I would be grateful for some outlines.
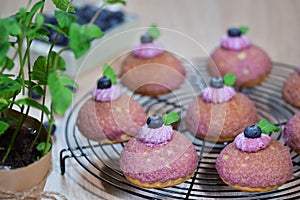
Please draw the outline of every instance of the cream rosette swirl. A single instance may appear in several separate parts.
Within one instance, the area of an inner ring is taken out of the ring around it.
[[[224,35],[221,40],[221,47],[225,48],[230,50],[237,51],[244,49],[250,46],[251,45],[250,41],[246,35],[242,35],[242,33],[240,29],[236,28],[231,28],[227,30],[227,35]]]
[[[154,40],[157,38],[152,37],[154,36],[147,32],[141,36],[140,40],[140,44],[136,45],[133,51],[133,55],[134,55],[140,58],[146,58],[144,59],[156,57],[164,52],[164,48],[162,44],[159,42]],[[151,33],[151,29],[150,27],[150,31]],[[152,30],[154,30],[153,28]]]
[[[234,88],[233,88],[229,86],[225,86],[222,88],[218,88],[208,87],[203,90],[201,94],[203,100],[209,103],[221,103],[226,102],[233,98],[234,94],[235,96],[235,92]]]
[[[105,89],[99,89],[97,88],[93,90],[92,95],[96,102],[97,101],[111,101],[115,100],[119,98],[121,94],[121,90],[119,86],[117,85],[113,85],[109,88]]]
[[[235,138],[234,143],[236,147],[242,151],[252,153],[257,152],[266,148],[270,145],[271,139],[271,138],[267,133],[280,130],[279,127],[275,126],[268,121],[268,120],[265,119],[260,121],[257,125],[251,125],[245,128],[244,132],[241,133]]]
[[[210,82],[210,86],[205,88],[201,93],[201,96],[204,101],[208,103],[221,103],[226,102],[232,99],[236,93],[233,87],[229,86],[235,83],[236,77],[232,74],[226,74],[223,79],[220,77],[213,77]]]
[[[163,117],[155,114],[148,117],[147,122],[144,126],[141,127],[137,137],[140,141],[144,143],[148,146],[150,147],[161,146],[166,144],[171,140],[174,133],[173,128],[171,124],[179,120],[179,118],[178,114],[174,112],[170,112],[170,113],[164,115]]]
[[[111,101],[115,100],[119,98],[121,94],[121,90],[119,86],[117,85],[116,84],[116,75],[113,69],[107,64],[106,63],[104,67],[103,76],[97,80],[97,88],[95,88],[92,92],[93,99],[96,101],[103,101],[101,102],[107,101]]]
[[[162,125],[161,127],[153,129],[154,128],[149,128],[147,124],[143,125],[145,126],[142,126],[137,137],[138,137],[139,140],[145,143],[146,143],[146,145],[151,147],[156,146],[160,146],[168,143],[172,138],[173,134],[173,130],[172,126],[168,126]]]
[[[263,149],[267,148],[270,145],[271,137],[265,134],[260,134],[262,135],[258,138],[249,138],[245,136],[244,132],[240,134],[235,138],[234,142],[237,148],[245,152],[256,152]]]

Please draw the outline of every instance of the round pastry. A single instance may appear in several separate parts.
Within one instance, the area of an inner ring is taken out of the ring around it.
[[[251,44],[249,40],[245,34],[245,27],[241,30],[237,28],[230,28],[228,31],[228,35],[222,37],[221,46],[217,48],[212,52],[211,57],[209,61],[208,70],[213,76],[223,76],[227,73],[232,73],[236,75],[237,79],[235,86],[242,87],[251,87],[259,84],[267,78],[272,68],[272,64],[270,59],[266,52],[257,46]]]
[[[300,108],[300,67],[298,67],[297,71],[296,71],[288,76],[284,83],[282,92],[283,98],[285,101],[295,107]]]
[[[266,134],[261,134],[261,128],[256,125],[251,125],[244,130],[244,132],[240,133],[233,142],[226,146],[221,152],[217,158],[216,163],[216,169],[221,179],[227,184],[238,190],[249,192],[264,192],[275,189],[288,181],[293,175],[293,166],[290,154],[287,148],[282,145],[279,141],[272,139]]]
[[[154,27],[158,34],[158,30],[153,26],[151,30],[141,36],[141,43],[135,47],[133,51],[124,59],[121,65],[121,69],[120,76],[121,82],[131,90],[136,93],[143,95],[150,96],[157,96],[165,94],[171,92],[176,89],[184,82],[186,73],[184,68],[180,60],[175,56],[171,53],[165,50],[161,43],[155,40],[157,37],[157,35],[152,35]]]
[[[230,83],[230,80],[226,77],[230,77],[233,74],[227,74],[224,78],[224,82],[221,77],[215,77],[211,79],[210,86],[204,89],[200,95],[196,97],[196,99],[191,102],[187,110],[186,117],[186,123],[187,129],[197,137],[206,140],[216,142],[224,142],[233,141],[236,136],[244,129],[244,127],[257,122],[258,116],[256,108],[252,101],[245,95],[239,92],[236,92],[233,87],[228,86],[234,84],[234,81]]]
[[[175,121],[169,120],[174,113],[172,112],[162,117],[158,115],[153,115],[148,118],[147,122],[148,123],[141,127],[138,135],[127,143],[123,149],[120,156],[120,168],[128,181],[139,186],[149,188],[161,188],[173,186],[184,182],[193,176],[198,164],[198,157],[195,148],[189,139],[184,135],[172,129],[171,123]]]
[[[93,91],[92,98],[88,99],[81,107],[78,113],[76,124],[81,134],[90,139],[103,143],[115,143],[127,141],[138,133],[139,129],[146,121],[147,116],[141,105],[128,95],[122,94],[118,85],[116,85],[115,76],[111,68],[107,66],[104,72],[104,76],[99,79],[97,83],[97,88]]]
[[[299,112],[289,119],[284,129],[284,132],[283,137],[285,141],[286,144],[292,149],[299,154],[300,154],[300,116],[300,112]]]

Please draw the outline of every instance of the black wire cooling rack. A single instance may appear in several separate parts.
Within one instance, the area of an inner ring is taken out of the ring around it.
[[[67,117],[66,128],[66,142],[68,147],[60,151],[60,163],[62,176],[65,172],[65,159],[72,158],[89,173],[98,179],[112,186],[117,190],[121,190],[138,197],[149,199],[285,199],[300,198],[300,156],[294,152],[290,151],[294,167],[294,177],[278,189],[263,193],[250,193],[238,191],[228,186],[221,181],[215,169],[215,161],[220,152],[226,145],[226,143],[212,143],[195,138],[186,130],[184,122],[185,115],[189,102],[203,89],[210,78],[205,69],[206,63],[206,58],[197,58],[192,63],[184,62],[187,70],[187,81],[177,90],[173,93],[156,98],[146,97],[134,94],[132,97],[136,100],[146,109],[147,113],[157,113],[174,111],[180,114],[182,121],[177,125],[180,132],[187,135],[192,141],[197,151],[199,158],[197,170],[193,177],[186,182],[173,187],[160,189],[148,189],[139,187],[128,182],[120,170],[118,160],[125,143],[109,145],[103,145],[94,141],[89,140],[82,136],[78,130],[75,123],[78,111],[81,106],[90,96],[88,94],[83,97],[72,110]],[[281,127],[280,131],[269,135],[285,144],[282,138],[282,131],[288,119],[294,115],[298,110],[289,105],[282,100],[281,92],[283,83],[287,76],[295,70],[296,67],[276,62],[273,62],[273,69],[267,81],[258,86],[248,89],[239,90],[247,95],[255,104],[258,110],[259,118],[264,118]],[[124,92],[129,92],[124,88]]]

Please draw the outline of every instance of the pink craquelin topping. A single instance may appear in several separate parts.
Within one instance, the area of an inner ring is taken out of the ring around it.
[[[225,86],[222,88],[218,88],[208,87],[203,90],[201,94],[203,100],[209,103],[221,103],[226,102],[233,98],[234,94],[235,96],[235,92],[234,88],[233,88],[229,86]]]
[[[258,138],[247,138],[242,131],[235,139],[234,142],[237,148],[245,152],[256,152],[263,149],[267,148],[270,144],[271,139],[269,135],[263,134]]]
[[[93,98],[97,101],[112,101],[117,99],[121,95],[121,91],[118,85],[113,85],[109,88],[105,89],[94,89],[93,93],[92,94]]]
[[[164,48],[162,44],[158,42],[152,42],[150,43],[142,43],[136,46],[133,51],[133,54],[138,57],[143,58],[152,58],[161,54],[164,52]]]
[[[222,37],[221,41],[221,45],[223,48],[236,51],[244,49],[250,46],[250,41],[247,36],[243,35],[242,35],[238,37],[231,37],[227,35],[226,35]]]
[[[147,146],[151,147],[160,146],[166,144],[170,141],[174,133],[171,125],[167,126],[164,125],[158,128],[152,129],[154,128],[149,128],[147,124],[143,125],[145,126],[142,126],[137,137],[140,141],[144,142]]]

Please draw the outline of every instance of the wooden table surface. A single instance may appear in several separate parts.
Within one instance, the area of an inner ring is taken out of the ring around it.
[[[250,28],[248,35],[252,42],[262,47],[270,56],[272,60],[297,66],[300,65],[300,42],[299,38],[300,32],[300,0],[229,0],[225,1],[217,0],[145,0],[128,0],[127,5],[123,8],[125,12],[137,14],[137,28],[146,27],[154,23],[164,29],[161,41],[166,40],[169,48],[189,59],[201,56],[207,56],[213,49],[219,45],[220,37],[225,34],[227,27],[245,25]],[[57,123],[58,127],[53,149],[53,170],[48,179],[45,190],[59,192],[71,200],[86,199],[140,199],[136,197],[116,189],[94,178],[90,175],[73,159],[66,159],[66,175],[60,176],[59,155],[60,150],[67,147],[64,134],[65,130],[65,117],[57,117]],[[99,73],[99,68],[92,68],[78,75],[75,79],[79,86],[74,103],[91,88],[91,80],[96,80]],[[11,0],[1,1],[0,16],[5,16],[16,11],[20,5],[25,4],[25,1]],[[170,40],[169,35],[177,39]],[[104,60],[100,62],[111,62],[111,60]]]

